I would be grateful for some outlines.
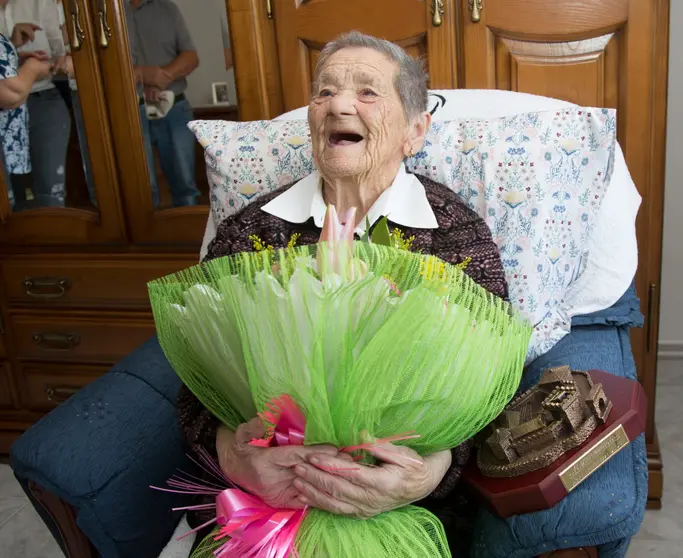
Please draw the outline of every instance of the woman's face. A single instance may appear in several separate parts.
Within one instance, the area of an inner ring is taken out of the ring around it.
[[[332,55],[326,63],[314,88],[312,100],[309,107],[309,122],[312,138],[314,156],[318,167],[324,177],[331,179],[358,176],[377,171],[393,172],[410,150],[410,131],[401,100],[395,86],[395,79],[398,68],[394,62],[375,50],[364,48],[345,48]]]

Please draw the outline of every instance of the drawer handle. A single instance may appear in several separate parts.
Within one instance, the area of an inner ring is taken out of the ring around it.
[[[25,279],[23,283],[25,292],[30,297],[41,299],[54,299],[59,298],[65,295],[71,287],[71,281],[67,278],[59,278],[48,277],[44,278],[31,278]]]
[[[76,347],[80,342],[80,336],[76,334],[46,333],[38,333],[33,335],[33,340],[38,347],[45,350],[54,351],[69,351]]]
[[[48,401],[56,403],[61,403],[65,401],[78,392],[81,388],[50,386],[46,386],[45,391]]]

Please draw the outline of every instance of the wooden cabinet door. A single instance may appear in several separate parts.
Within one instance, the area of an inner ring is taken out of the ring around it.
[[[455,0],[312,0],[269,0],[265,2],[250,0],[237,0],[229,2],[231,33],[234,48],[236,77],[241,116],[244,120],[275,117],[282,112],[308,105],[310,97],[311,80],[318,55],[325,44],[343,32],[357,30],[393,41],[415,56],[424,56],[427,62],[431,88],[453,88],[457,86],[455,34]]]
[[[637,277],[637,289],[647,321],[643,330],[633,330],[632,341],[639,373],[648,393],[650,408],[648,419],[648,441],[652,441],[654,433],[654,404],[662,226],[668,25],[668,0],[461,0],[464,84],[468,88],[494,88],[542,95],[562,99],[586,106],[604,106],[618,109],[618,137],[634,180],[643,199],[637,222],[640,259]]]
[[[65,20],[71,22],[64,43],[70,43],[75,76],[72,80],[57,76],[42,90],[30,94],[26,106],[28,114],[28,141],[32,171],[27,174],[13,162],[3,161],[0,183],[0,244],[23,245],[124,243],[126,239],[126,229],[119,196],[115,161],[100,68],[97,57],[95,17],[90,4],[84,0],[64,0]],[[53,19],[40,12],[35,22],[45,27],[39,33],[47,33]],[[60,30],[55,22],[53,31],[59,34]],[[61,9],[62,4],[54,4],[55,10]],[[23,174],[11,174],[20,169]]]

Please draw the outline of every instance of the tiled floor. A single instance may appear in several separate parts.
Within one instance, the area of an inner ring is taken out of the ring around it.
[[[657,400],[657,423],[665,470],[665,493],[664,508],[659,511],[647,511],[642,529],[631,545],[627,558],[657,557],[662,558],[680,558],[683,554],[683,437],[680,432],[683,421],[683,361],[662,361],[659,367],[659,378]],[[9,558],[62,558],[62,553],[15,481],[8,466],[0,464],[0,555]]]

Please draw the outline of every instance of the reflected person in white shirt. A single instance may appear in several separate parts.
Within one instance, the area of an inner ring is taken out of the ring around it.
[[[35,83],[27,102],[29,114],[29,136],[32,171],[31,189],[35,199],[28,205],[25,191],[15,191],[16,205],[30,207],[64,206],[65,200],[65,168],[67,149],[71,128],[71,120],[67,106],[52,81],[52,75]],[[60,26],[57,6],[54,0],[0,0],[0,33],[20,38],[21,45],[17,45],[19,52],[43,52],[53,62],[53,73],[67,73],[70,65],[67,56]],[[13,33],[16,27],[24,33]]]

